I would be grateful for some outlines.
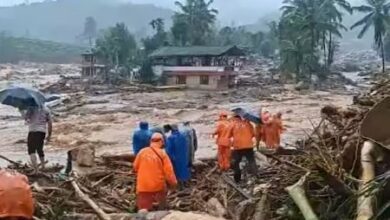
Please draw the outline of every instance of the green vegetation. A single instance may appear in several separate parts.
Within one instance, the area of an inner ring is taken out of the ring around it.
[[[299,79],[310,81],[313,73],[323,73],[328,70],[333,61],[334,54],[337,47],[336,37],[341,38],[341,30],[347,29],[341,24],[343,16],[339,9],[341,8],[348,12],[351,12],[351,7],[347,1],[341,0],[286,0],[282,9],[283,13],[279,24],[281,48],[281,68],[285,71],[295,73]],[[319,61],[322,60],[322,65]]]
[[[184,4],[180,2],[176,1],[175,4],[179,7],[179,11],[175,13],[173,20],[172,32],[173,38],[173,44],[178,46],[199,45],[205,45],[208,40],[214,24],[216,20],[217,10],[210,8],[214,0],[209,0],[207,3],[203,0],[186,0]]]
[[[97,55],[111,67],[123,67],[130,68],[134,63],[137,51],[137,47],[136,42],[134,37],[128,30],[124,23],[117,23],[116,26],[108,28],[103,35],[99,37],[96,41],[96,48],[95,48]]]
[[[93,42],[97,36],[97,23],[95,19],[92,17],[90,16],[86,18],[84,25],[84,30],[81,36],[81,38],[86,39],[88,40],[90,48],[91,46],[92,48]]]
[[[362,13],[366,13],[363,18],[350,27],[352,29],[363,26],[357,37],[362,38],[370,27],[374,27],[374,44],[379,52],[383,59],[383,71],[385,71],[385,59],[390,52],[389,17],[390,4],[388,0],[365,0],[367,4],[357,7],[352,7],[348,0],[284,0],[279,21],[267,22],[268,30],[258,31],[249,31],[247,26],[231,26],[217,27],[216,22],[218,11],[213,8],[213,0],[183,0],[179,2],[175,2],[177,10],[170,19],[159,17],[149,20],[150,29],[153,30],[153,34],[137,42],[135,35],[129,29],[126,23],[117,23],[114,27],[109,27],[97,34],[97,24],[99,19],[91,16],[84,18],[84,29],[79,37],[89,41],[89,46],[93,46],[93,40],[96,39],[94,49],[98,56],[109,66],[118,70],[125,74],[130,74],[135,67],[141,67],[139,79],[144,82],[150,82],[154,81],[149,55],[157,49],[163,46],[221,46],[236,45],[245,49],[250,53],[273,59],[280,58],[280,70],[289,75],[294,75],[297,81],[311,82],[313,74],[322,77],[326,77],[334,60],[334,56],[338,48],[342,35],[347,29],[343,24],[344,17],[354,11]],[[65,62],[77,60],[82,48],[50,42],[8,37],[2,34],[0,62],[24,60],[32,61]],[[49,3],[52,4],[66,4],[70,2],[62,1]],[[85,0],[78,3],[85,4]],[[37,8],[42,7],[38,3]]]
[[[80,54],[85,51],[85,48],[68,44],[58,43],[49,41],[45,41],[33,39],[12,37],[0,33],[0,63],[9,62],[17,62],[23,60],[23,61],[40,62],[66,63],[71,62],[78,62],[80,59]]]
[[[32,38],[45,39],[56,42],[77,43],[84,43],[84,39],[75,38],[84,32],[83,22],[87,16],[93,17],[100,29],[105,29],[115,25],[118,22],[124,22],[131,32],[139,39],[148,35],[149,30],[145,28],[152,19],[159,17],[166,19],[170,19],[173,14],[171,10],[155,6],[151,4],[134,4],[129,1],[103,0],[52,0],[47,1],[41,1],[23,5],[19,5],[11,7],[0,7],[0,32],[5,31],[15,36],[20,36]]]
[[[367,13],[363,18],[352,26],[351,29],[355,28],[359,26],[364,26],[358,36],[360,39],[364,36],[369,28],[373,26],[374,28],[374,44],[377,50],[379,50],[382,58],[382,68],[383,74],[385,71],[385,57],[384,40],[388,30],[389,26],[389,22],[390,16],[389,18],[390,3],[386,0],[366,0],[367,5],[362,5],[358,7],[354,7],[353,9],[358,12]]]

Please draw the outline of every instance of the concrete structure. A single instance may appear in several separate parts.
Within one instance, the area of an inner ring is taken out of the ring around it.
[[[101,64],[98,63],[97,58],[95,54],[91,52],[86,52],[81,55],[82,57],[81,67],[82,71],[81,72],[83,77],[95,77],[95,76],[107,73],[107,68],[105,65]]]
[[[166,85],[185,85],[189,88],[198,89],[216,90],[221,89],[226,89],[233,85],[238,71],[242,65],[242,57],[245,55],[243,51],[234,46],[224,47],[216,47],[195,46],[191,47],[164,47],[157,50],[150,55],[153,65],[153,70],[156,75],[166,77]]]

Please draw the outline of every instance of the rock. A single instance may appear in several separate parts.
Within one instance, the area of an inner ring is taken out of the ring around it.
[[[200,107],[199,105],[197,109],[202,110],[208,109],[208,105],[200,105]]]
[[[308,90],[310,87],[308,84],[302,81],[301,81],[297,83],[294,88],[295,88],[295,90],[299,91],[304,90]]]
[[[227,213],[227,211],[226,210],[218,200],[219,199],[217,199],[213,197],[207,201],[207,207],[208,213],[216,217],[222,217],[226,215]]]
[[[266,98],[271,96],[271,92],[269,90],[262,88],[251,88],[247,90],[249,91],[248,92],[249,96],[251,96],[255,98]]]
[[[253,194],[258,194],[256,193],[263,192],[265,190],[267,190],[272,186],[268,183],[263,183],[265,184],[262,184],[255,186],[253,190]]]
[[[77,158],[76,160],[78,165],[82,167],[92,167],[94,166],[95,154],[95,149],[92,147],[84,147],[79,149],[78,148]]]

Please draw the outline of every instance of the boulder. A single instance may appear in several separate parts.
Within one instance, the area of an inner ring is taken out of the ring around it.
[[[73,158],[76,158],[77,165],[81,167],[93,167],[95,163],[94,164],[95,156],[95,151],[94,147],[88,146],[90,147],[85,147],[77,149],[77,156]],[[75,156],[74,153],[73,156]],[[76,154],[76,151],[75,152]]]
[[[226,209],[223,206],[216,198],[210,198],[207,203],[207,207],[208,213],[216,217],[222,217],[226,215],[227,213]]]

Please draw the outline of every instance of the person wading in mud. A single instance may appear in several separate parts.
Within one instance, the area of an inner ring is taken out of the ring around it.
[[[134,170],[137,176],[136,190],[137,192],[137,205],[138,211],[145,210],[151,211],[157,204],[157,209],[164,209],[168,188],[168,187],[175,188],[177,184],[177,181],[172,164],[167,154],[164,150],[164,142],[162,134],[158,133],[154,133],[152,136],[150,146],[144,148],[138,153],[133,165]]]
[[[243,157],[247,159],[249,166],[250,171],[252,175],[256,176],[257,169],[255,160],[254,147],[253,139],[255,138],[255,133],[254,128],[251,123],[247,120],[243,119],[239,116],[235,115],[232,121],[229,137],[233,139],[232,142],[233,149],[234,149],[232,154],[233,158],[233,162],[234,178],[235,182],[239,183],[241,180],[241,174],[240,163]]]
[[[214,132],[212,136],[215,137],[216,135],[216,143],[218,147],[218,161],[219,167],[221,171],[225,171],[229,170],[231,161],[230,159],[231,157],[231,142],[229,137],[230,133],[230,122],[229,122],[227,113],[223,112],[221,112]]]
[[[52,130],[52,120],[50,112],[48,108],[46,106],[42,107],[35,107],[28,109],[24,116],[26,123],[28,126],[29,131],[28,135],[27,140],[28,153],[35,173],[38,172],[38,164],[36,154],[38,154],[41,164],[41,168],[43,169],[45,165],[44,143],[46,136],[46,141],[49,142],[51,138]]]

